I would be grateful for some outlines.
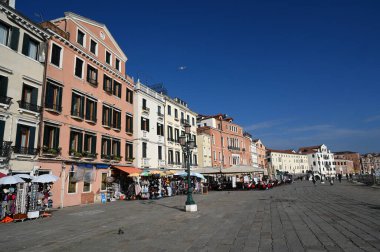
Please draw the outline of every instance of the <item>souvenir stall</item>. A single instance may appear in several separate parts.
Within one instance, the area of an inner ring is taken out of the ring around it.
[[[128,176],[134,174],[140,174],[141,170],[133,167],[119,166],[112,166],[111,173],[111,177],[115,179],[112,184],[113,196],[111,197],[111,201],[115,200],[132,199],[136,199],[136,189],[139,194],[140,192],[139,187],[136,187],[136,184],[138,184],[138,176]]]
[[[26,203],[27,187],[24,180],[17,176],[5,176],[0,179],[0,193],[1,205],[0,214],[1,222],[10,222],[15,220],[15,218],[23,220],[26,219],[26,216],[20,216],[25,215],[26,209]]]

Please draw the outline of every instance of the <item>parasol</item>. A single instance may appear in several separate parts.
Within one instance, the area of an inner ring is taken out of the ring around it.
[[[32,181],[32,182],[37,183],[48,183],[55,182],[60,178],[56,176],[51,174],[45,174],[34,178]]]
[[[0,184],[6,185],[9,184],[7,185],[13,184],[24,183],[25,181],[19,177],[17,176],[5,176],[7,177],[0,178]]]

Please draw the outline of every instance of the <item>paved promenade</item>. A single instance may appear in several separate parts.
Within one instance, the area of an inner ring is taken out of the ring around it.
[[[207,195],[196,195],[195,200],[198,204],[199,211],[195,213],[186,213],[182,211],[185,197],[181,196],[154,201],[120,201],[107,204],[68,208],[54,212],[54,217],[21,223],[0,224],[0,251],[380,251],[380,190],[348,183],[344,181],[333,186],[317,184],[315,187],[311,182],[303,181],[265,191],[212,192]],[[123,231],[119,235],[119,228]]]

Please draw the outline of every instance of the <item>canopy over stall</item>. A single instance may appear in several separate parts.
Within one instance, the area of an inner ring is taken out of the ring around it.
[[[136,173],[141,173],[142,171],[143,170],[134,167],[122,166],[112,166],[112,168],[115,168],[121,171],[125,172],[129,174]]]

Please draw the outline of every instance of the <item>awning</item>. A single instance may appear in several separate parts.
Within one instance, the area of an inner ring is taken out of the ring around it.
[[[129,174],[134,173],[141,173],[142,171],[143,170],[134,167],[120,166],[112,166],[112,168],[115,168],[120,170]]]
[[[237,165],[229,168],[222,169],[221,172],[224,174],[241,173],[251,173],[255,172],[260,173],[264,173],[264,169],[263,168],[259,168],[251,166],[246,166],[242,165],[242,166]]]
[[[0,178],[8,176],[5,174],[0,172]]]

